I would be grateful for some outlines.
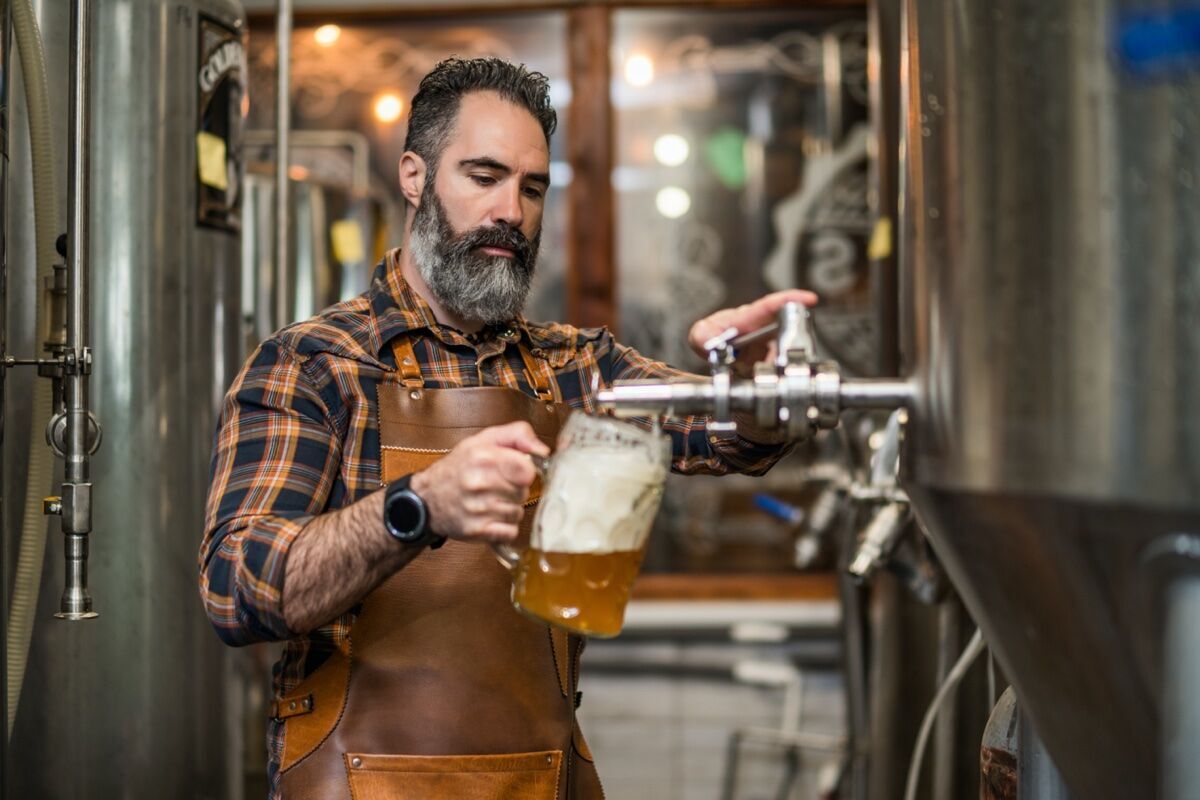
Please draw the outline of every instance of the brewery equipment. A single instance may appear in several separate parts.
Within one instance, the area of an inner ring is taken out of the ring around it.
[[[59,570],[36,570],[33,591],[21,594],[36,606],[25,675],[2,773],[13,797],[240,797],[241,740],[233,678],[236,653],[223,650],[200,611],[195,579],[214,416],[223,393],[244,356],[240,326],[240,215],[244,16],[232,0],[170,3],[122,0],[94,4],[78,1],[35,5],[45,44],[51,123],[35,144],[49,146],[59,176],[73,171],[70,215],[59,199],[57,216],[72,221],[65,240],[69,263],[91,262],[92,278],[68,268],[68,288],[83,300],[67,314],[66,354],[74,353],[75,375],[64,369],[66,415],[52,431],[67,456],[66,492],[46,509],[61,512],[67,547],[60,536],[46,538],[47,560],[69,564],[67,593]],[[33,318],[40,290],[31,235],[32,200],[24,170],[29,162],[28,108],[15,73],[9,83],[8,125],[11,180],[7,197],[7,284],[5,357],[15,364],[42,348]],[[45,488],[26,483],[28,455],[46,444],[41,429],[29,437],[35,370],[6,370],[3,496],[41,501]],[[4,505],[5,554],[15,553],[23,508],[13,501]],[[92,456],[83,400],[90,395],[90,409],[104,430],[104,443]],[[54,611],[85,616],[89,587],[98,617],[74,625],[56,621]],[[71,163],[66,159],[71,138],[87,143]],[[84,383],[87,348],[92,353],[90,389]],[[83,545],[90,539],[90,555],[84,575]],[[89,482],[92,525],[86,521]]]
[[[684,385],[615,385],[603,402],[628,412],[748,412],[797,436],[835,424],[842,409],[865,405],[907,406],[900,482],[951,578],[1014,686],[1022,709],[1072,790],[1082,797],[1186,796],[1196,748],[1197,653],[1189,626],[1178,623],[1192,602],[1200,524],[1200,325],[1200,189],[1200,70],[1178,53],[1187,36],[1163,36],[1164,65],[1128,48],[1138,3],[1048,4],[1027,0],[979,4],[910,0],[904,5],[902,116],[906,120],[900,233],[905,380],[862,384],[842,379],[835,368],[788,352],[788,317],[781,318],[779,362],[760,366],[753,380],[730,379],[721,347],[737,342],[737,332],[714,344],[713,378]],[[1153,24],[1170,26],[1174,17],[1164,13]]]

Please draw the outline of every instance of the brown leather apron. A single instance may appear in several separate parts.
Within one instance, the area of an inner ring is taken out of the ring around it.
[[[575,720],[578,662],[584,640],[520,615],[510,604],[511,577],[486,544],[449,540],[441,549],[423,552],[365,598],[347,644],[275,706],[285,729],[279,784],[283,800],[378,800],[400,798],[475,800],[599,800],[604,797],[590,753]],[[549,365],[537,361],[522,347],[527,377],[538,398],[504,387],[426,389],[410,342],[403,337],[394,344],[398,371],[380,383],[378,396],[382,481],[386,483],[429,466],[463,439],[487,427],[525,419],[551,448],[570,408],[555,400],[556,383]],[[527,537],[539,488],[536,484],[521,528]]]

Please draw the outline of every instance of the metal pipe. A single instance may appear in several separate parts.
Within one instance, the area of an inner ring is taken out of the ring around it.
[[[290,45],[293,23],[292,0],[278,0],[276,35],[277,57],[276,124],[275,251],[275,327],[281,327],[291,322],[291,288],[288,281],[290,260],[289,247],[289,182],[288,171],[290,156]]]
[[[715,391],[712,382],[705,380],[692,382],[628,381],[597,393],[598,403],[603,407],[612,407],[619,416],[658,415],[669,409],[679,414],[702,413],[712,413]]]
[[[293,148],[316,149],[345,149],[351,152],[351,190],[361,195],[368,195],[370,188],[370,145],[366,136],[356,131],[348,130],[297,130],[288,132],[289,146]],[[276,147],[277,131],[265,130],[247,130],[244,135],[245,145],[253,147]]]
[[[1200,783],[1200,760],[1196,757],[1200,743],[1200,626],[1196,622],[1200,617],[1200,574],[1185,573],[1177,577],[1167,593],[1167,611],[1164,653],[1163,721],[1163,797],[1167,800],[1183,800],[1195,797]]]
[[[954,783],[958,744],[956,737],[958,724],[959,690],[948,693],[934,726],[932,762],[932,800],[953,800],[955,789]],[[939,607],[937,661],[938,684],[943,683],[953,668],[962,640],[962,610],[956,598],[951,598]]]
[[[915,385],[910,381],[895,379],[855,379],[842,380],[839,395],[842,409],[855,408],[893,409],[911,406],[916,393]]]
[[[843,79],[841,41],[837,33],[825,33],[821,38],[826,130],[830,151],[834,150],[842,139],[843,125]]]
[[[0,265],[7,265],[8,164],[9,160],[8,125],[10,113],[0,114]],[[9,66],[11,34],[10,29],[10,16],[11,2],[0,2],[0,108],[11,109],[8,89],[10,72]],[[0,354],[7,353],[7,269],[0,269]],[[0,369],[0,453],[5,439],[4,414],[7,385],[7,369]],[[0,571],[0,575],[8,575],[8,535],[0,521]],[[7,687],[7,636],[0,636],[0,686]],[[0,738],[0,771],[8,771],[8,738],[7,731]],[[7,691],[0,693],[0,719],[8,719]],[[3,591],[0,595],[0,619],[8,619],[8,605]],[[8,799],[7,780],[0,777],[0,800]]]
[[[91,0],[72,0],[71,11],[70,146],[69,167],[68,290],[66,364],[64,383],[66,414],[65,453],[65,478],[62,494],[62,527],[66,537],[66,583],[57,617],[69,620],[95,618],[87,584],[87,537],[92,529],[91,486],[89,478],[87,379],[91,366],[91,355],[88,346],[88,284],[90,137]]]
[[[1018,728],[1017,797],[1038,800],[1071,800],[1072,796],[1059,771],[1034,727],[1018,696]],[[1177,797],[1194,797],[1194,794],[1184,794]]]

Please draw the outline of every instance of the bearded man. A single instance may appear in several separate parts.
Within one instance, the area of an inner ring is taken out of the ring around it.
[[[545,76],[495,59],[448,60],[425,76],[414,99],[398,181],[409,210],[402,246],[386,254],[365,294],[282,330],[260,345],[233,383],[220,412],[200,566],[201,593],[213,624],[225,643],[287,642],[274,674],[275,698],[270,710],[269,771],[273,799],[458,798],[598,799],[603,796],[593,760],[575,720],[580,639],[520,615],[509,602],[509,576],[487,546],[517,538],[536,475],[530,455],[546,455],[568,410],[593,411],[592,382],[681,374],[616,343],[607,330],[528,322],[521,315],[536,265],[549,172],[549,141],[556,124]],[[668,420],[675,471],[762,474],[782,453],[785,445],[741,418],[737,435],[711,435],[702,416]],[[814,301],[808,292],[784,292],[700,320],[688,335],[693,348],[730,325],[746,330],[761,326],[788,300]]]

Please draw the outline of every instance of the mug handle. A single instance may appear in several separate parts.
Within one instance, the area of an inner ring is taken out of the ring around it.
[[[510,570],[514,570],[520,560],[521,552],[518,548],[506,543],[491,543],[493,551],[500,563]],[[553,456],[536,456],[532,454],[528,454],[544,486],[546,482]]]

